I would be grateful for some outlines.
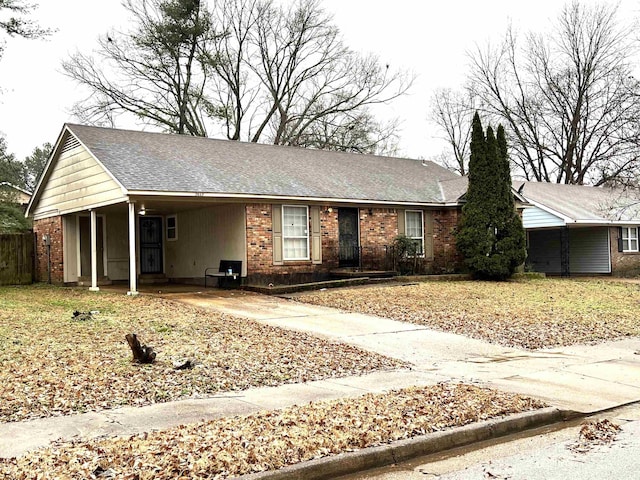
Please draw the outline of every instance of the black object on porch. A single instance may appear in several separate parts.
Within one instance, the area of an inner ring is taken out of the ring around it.
[[[242,261],[232,260],[221,260],[216,273],[215,267],[210,267],[204,270],[204,279],[205,289],[207,286],[207,278],[218,278],[218,286],[221,288],[236,288],[240,287],[241,283]]]

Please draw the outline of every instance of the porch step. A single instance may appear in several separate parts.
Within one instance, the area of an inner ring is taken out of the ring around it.
[[[331,278],[340,279],[346,279],[353,278],[366,277],[371,279],[380,278],[390,278],[394,277],[398,275],[398,273],[394,271],[374,270],[359,269],[351,268],[341,268],[337,269],[334,269],[330,271]]]
[[[169,279],[163,274],[140,274],[138,281],[139,284],[164,284],[169,283]]]
[[[89,287],[93,284],[90,276],[78,276],[77,286],[84,287]],[[103,276],[99,276],[97,280],[98,286],[103,286],[112,285],[113,282],[107,277]]]

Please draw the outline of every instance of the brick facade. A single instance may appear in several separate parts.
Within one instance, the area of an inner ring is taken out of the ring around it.
[[[271,283],[294,283],[306,281],[320,281],[328,278],[330,269],[338,267],[338,225],[337,210],[333,209],[329,213],[329,206],[320,206],[320,219],[322,246],[322,264],[313,264],[311,260],[303,261],[285,261],[283,265],[273,265],[273,254],[272,206],[268,204],[246,204],[247,263],[248,283],[266,284]]]
[[[446,209],[433,211],[433,243],[434,259],[429,273],[434,273],[438,274],[447,273],[453,273],[459,271],[463,263],[463,259],[456,249],[456,243],[455,232],[459,222],[461,213],[460,209]]]
[[[328,206],[320,206],[320,217],[322,252],[322,264],[314,264],[310,261],[285,261],[283,265],[274,265],[273,254],[272,209],[271,204],[246,204],[247,283],[267,284],[272,283],[277,284],[324,280],[328,278],[331,270],[339,267],[339,238],[338,207]],[[386,270],[392,268],[392,262],[388,253],[388,247],[392,245],[398,234],[398,210],[394,208],[359,208],[359,226],[361,253],[361,262],[364,269]],[[456,250],[454,233],[459,217],[459,211],[455,209],[433,210],[433,238],[434,260],[421,260],[418,265],[419,273],[446,273],[456,271],[461,264],[461,259]]]
[[[327,271],[339,267],[339,236],[338,209],[327,206],[322,206],[320,211],[322,247],[322,262]]]
[[[616,276],[635,276],[640,275],[640,253],[634,252],[618,252],[618,246],[619,230],[616,226],[609,229],[611,256],[611,262],[612,274]]]
[[[63,229],[61,216],[58,216],[34,221],[33,225],[36,241],[35,249],[36,253],[34,280],[38,282],[47,282],[49,273],[48,268],[49,257],[48,248],[43,242],[43,236],[48,235],[50,239],[50,252],[51,282],[55,284],[62,284],[64,281],[63,258]]]
[[[377,270],[388,270],[391,266],[387,254],[387,248],[393,244],[394,240],[398,235],[398,214],[396,209],[388,208],[362,208],[359,215],[360,225],[360,242],[363,268]]]

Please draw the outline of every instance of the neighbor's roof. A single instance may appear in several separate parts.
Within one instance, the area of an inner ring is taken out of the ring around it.
[[[143,192],[189,192],[356,200],[360,201],[412,203],[424,204],[435,203],[441,204],[447,201],[438,181],[460,178],[434,162],[396,158],[221,140],[183,135],[144,132],[67,124],[66,128],[89,150],[130,193]]]
[[[614,188],[598,187],[537,182],[514,182],[514,186],[527,200],[551,213],[559,214],[571,222],[580,223],[615,223],[640,220],[640,199],[636,193]]]
[[[32,193],[7,181],[3,181],[1,182],[0,183],[0,187],[5,187],[11,188],[31,197]]]

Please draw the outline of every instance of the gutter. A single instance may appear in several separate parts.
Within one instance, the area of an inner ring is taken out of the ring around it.
[[[333,204],[337,203],[352,204],[402,206],[447,207],[459,207],[459,202],[422,202],[396,201],[372,199],[357,199],[325,197],[307,197],[301,196],[279,195],[246,194],[238,193],[216,193],[194,192],[144,191],[128,190],[129,197],[178,197],[186,199],[194,198],[204,199],[208,198],[213,199],[225,199],[256,200],[260,201],[264,200],[318,202]]]

